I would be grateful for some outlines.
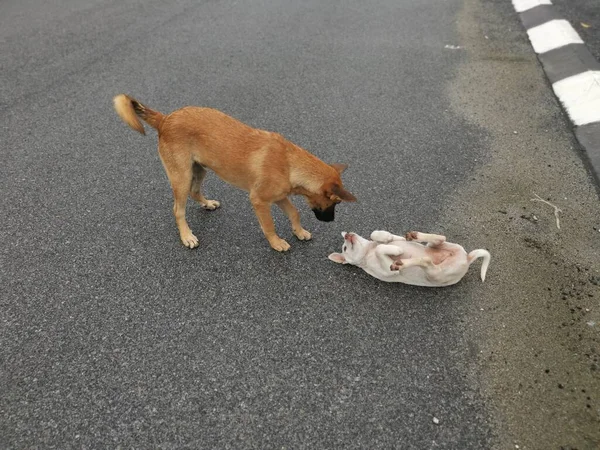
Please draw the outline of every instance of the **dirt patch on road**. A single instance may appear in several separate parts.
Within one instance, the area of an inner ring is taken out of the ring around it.
[[[450,88],[450,97],[456,112],[488,132],[488,156],[466,185],[455,194],[444,223],[450,240],[464,243],[471,248],[486,247],[493,253],[486,283],[474,288],[474,294],[466,307],[465,338],[478,344],[478,359],[473,366],[473,382],[478,384],[490,410],[497,421],[497,448],[546,449],[598,449],[600,442],[600,205],[597,191],[579,156],[579,149],[570,130],[570,125],[557,103],[510,3],[487,0],[465,0],[458,24],[465,61]],[[552,205],[533,200],[536,194],[559,208],[559,230]],[[467,217],[457,217],[455,211],[462,211]],[[463,226],[466,218],[471,221],[467,230]]]

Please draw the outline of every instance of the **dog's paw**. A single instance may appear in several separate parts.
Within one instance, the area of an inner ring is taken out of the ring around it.
[[[414,231],[412,231],[406,233],[405,238],[407,241],[411,241],[419,239],[418,238],[418,232]]]
[[[372,232],[370,237],[373,241],[386,244],[392,241],[393,240],[393,236],[390,232],[379,230],[377,230]]]
[[[289,250],[290,246],[285,240],[278,237],[269,240],[270,244],[273,249],[277,251],[282,252]]]
[[[198,247],[199,243],[198,239],[196,237],[193,233],[189,232],[189,233],[185,235],[181,235],[181,240],[183,244],[187,247],[191,249]]]
[[[201,205],[204,209],[209,210],[214,210],[220,207],[220,202],[215,200],[205,200],[207,201],[201,204]]]
[[[394,261],[390,266],[390,270],[393,271],[399,271],[402,265],[402,262],[400,261]]]
[[[295,236],[300,240],[310,240],[312,237],[311,233],[306,230],[302,228],[300,230],[296,231],[294,231]]]

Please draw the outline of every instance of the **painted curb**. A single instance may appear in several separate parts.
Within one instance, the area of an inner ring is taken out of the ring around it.
[[[589,166],[599,188],[600,186],[600,64],[590,52],[581,38],[569,22],[563,19],[549,0],[512,0],[513,5],[521,20],[534,50],[552,86],[554,92],[575,128],[575,135],[583,149],[584,160]]]

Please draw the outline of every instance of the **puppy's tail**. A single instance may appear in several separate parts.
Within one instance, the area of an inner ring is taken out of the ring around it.
[[[145,131],[143,126],[138,117],[142,119],[152,127],[158,129],[165,116],[161,113],[153,110],[145,106],[136,100],[124,94],[116,95],[113,100],[115,109],[120,118],[133,129],[145,135]]]
[[[483,258],[481,269],[481,277],[483,283],[485,280],[486,274],[491,258],[491,254],[486,250],[482,249],[472,250],[468,255],[467,258],[469,265],[479,258]]]

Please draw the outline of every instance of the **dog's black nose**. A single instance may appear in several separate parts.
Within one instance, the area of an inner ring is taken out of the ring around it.
[[[335,210],[335,205],[333,205],[328,208],[324,210],[316,209],[316,208],[312,210],[314,213],[317,219],[324,222],[330,222],[334,220]]]

